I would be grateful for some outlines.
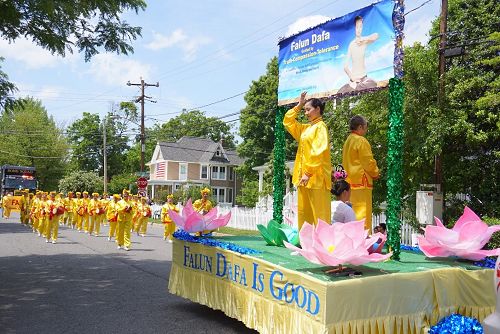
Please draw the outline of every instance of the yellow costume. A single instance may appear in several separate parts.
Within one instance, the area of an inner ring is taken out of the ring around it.
[[[124,247],[125,250],[129,250],[131,245],[131,234],[132,214],[133,216],[132,207],[132,202],[129,198],[124,196],[124,198],[117,203],[117,207],[116,209],[118,213],[118,233],[117,238],[118,248]]]
[[[88,207],[90,202],[90,198],[88,197],[88,193],[89,192],[85,191],[81,194],[83,195],[82,202],[83,212],[82,219],[82,223],[83,229],[85,233],[89,233],[89,216]]]
[[[108,241],[112,241],[110,240],[117,235],[117,220],[118,216],[117,207],[118,202],[120,199],[120,195],[116,194],[114,195],[113,196],[113,200],[108,203],[106,213],[106,217],[109,223],[110,229],[109,227]]]
[[[302,225],[306,222],[316,225],[319,218],[330,224],[331,218],[331,202],[330,198],[331,180],[331,162],[328,132],[327,128],[321,117],[317,118],[310,124],[302,124],[295,120],[302,107],[297,106],[288,111],[285,115],[283,122],[286,129],[298,143],[298,147],[294,167],[292,181],[298,190],[298,228],[301,229]],[[301,179],[304,174],[310,177],[306,186],[299,185]]]
[[[142,197],[138,207],[139,211],[138,223],[137,232],[139,232],[141,236],[145,236],[145,235],[147,231],[147,224],[152,213],[151,211],[151,207],[147,204],[146,199],[146,198]]]
[[[161,214],[161,220],[164,225],[164,240],[169,239],[170,242],[172,240],[172,236],[175,231],[176,227],[175,224],[171,218],[169,217],[168,210],[173,210],[171,211],[179,212],[179,210],[176,206],[176,205],[167,201],[162,207]],[[167,198],[167,199],[172,198],[170,194]]]
[[[4,196],[2,200],[3,212],[3,218],[10,218],[11,211],[10,202],[12,197],[11,194],[8,194]]]
[[[57,240],[58,236],[59,219],[64,212],[64,207],[63,203],[60,199],[55,197],[55,193],[51,193],[50,199],[47,200],[45,206],[45,223],[46,221],[45,232],[46,241],[48,244],[52,239],[52,243],[55,244]]]
[[[346,140],[343,147],[343,165],[347,173],[347,177],[346,181],[350,183],[351,189],[351,193],[350,200],[354,211],[358,220],[365,219],[365,229],[372,230],[372,198],[373,180],[379,178],[379,170],[373,156],[370,145],[366,138],[355,133],[351,133]]]
[[[98,236],[100,232],[100,223],[98,219],[98,215],[101,213],[100,210],[100,205],[99,194],[97,193],[93,193],[92,195],[93,197],[89,202],[87,209],[89,216],[90,223],[88,231],[91,236],[94,232],[96,236]]]
[[[70,225],[68,226],[74,227],[75,223],[74,218],[74,213],[73,204],[74,206],[73,194],[72,192],[68,192],[67,197],[66,197],[62,200],[64,207],[65,210],[63,218],[64,223]]]
[[[27,224],[26,216],[28,203],[28,193],[24,190],[21,191],[22,195],[19,202],[20,212],[20,222],[23,224]]]

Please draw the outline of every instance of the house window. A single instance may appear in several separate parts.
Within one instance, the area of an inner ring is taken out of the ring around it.
[[[218,203],[224,203],[226,202],[225,198],[225,194],[226,194],[225,188],[215,188],[214,186],[213,191],[213,195]]]
[[[233,203],[233,189],[231,188],[227,188],[227,195],[226,202],[229,203]]]
[[[180,184],[175,184],[174,187],[175,192],[176,191],[180,189],[181,189],[182,185]]]
[[[187,164],[182,163],[180,164],[179,165],[179,180],[187,180]]]
[[[220,156],[221,154],[221,153],[219,149],[217,149],[216,154],[216,156]]]
[[[208,179],[208,166],[206,165],[201,165],[200,174],[200,179]]]
[[[224,166],[212,166],[212,179],[217,180],[226,180],[226,167]]]
[[[232,167],[228,167],[228,172],[229,180],[232,181],[234,180],[234,168]]]

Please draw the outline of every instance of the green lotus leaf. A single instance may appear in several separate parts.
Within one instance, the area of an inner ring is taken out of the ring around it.
[[[268,230],[264,225],[260,224],[258,224],[257,227],[261,234],[261,235],[264,239],[268,245],[275,246],[275,244],[273,238],[270,234]]]
[[[300,243],[298,230],[284,224],[281,225],[280,230],[282,232],[282,236],[283,240],[284,240],[295,246],[299,246]]]

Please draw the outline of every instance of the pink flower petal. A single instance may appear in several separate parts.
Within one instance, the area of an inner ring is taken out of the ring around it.
[[[460,230],[465,223],[472,221],[480,222],[481,220],[470,208],[466,206],[464,209],[464,213],[462,215],[457,221],[453,227],[453,230],[457,231]]]
[[[498,249],[490,250],[486,250],[466,251],[458,252],[457,251],[456,256],[466,259],[474,261],[478,261],[482,260],[486,257],[491,256],[499,256],[500,254],[500,249],[496,248]]]
[[[214,230],[221,227],[226,226],[230,220],[231,216],[231,212],[228,212],[228,213],[219,217],[206,222],[206,225],[205,230]]]
[[[184,227],[185,220],[184,217],[183,217],[176,212],[172,210],[168,210],[168,212],[169,216],[176,225],[182,228]]]
[[[422,236],[416,238],[418,238],[418,245],[421,251],[428,257],[447,257],[451,255],[451,252],[447,251],[447,249],[443,246],[428,242],[426,238]]]

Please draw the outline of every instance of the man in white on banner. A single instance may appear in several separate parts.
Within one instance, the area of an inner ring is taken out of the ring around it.
[[[377,83],[372,79],[367,77],[367,74],[365,64],[365,52],[368,45],[376,41],[379,37],[378,32],[367,36],[362,36],[363,22],[363,18],[360,16],[356,16],[354,20],[355,24],[355,38],[349,45],[344,70],[349,78],[349,82],[339,89],[338,94],[342,94],[356,91],[360,91],[371,88],[377,87]],[[349,63],[352,62],[351,68],[349,68]]]

